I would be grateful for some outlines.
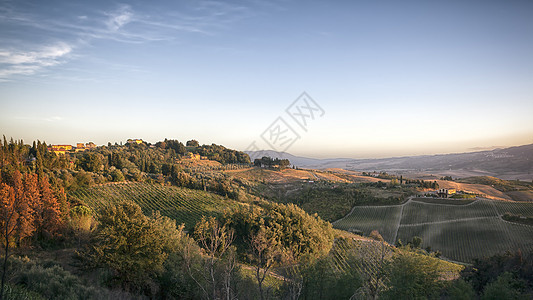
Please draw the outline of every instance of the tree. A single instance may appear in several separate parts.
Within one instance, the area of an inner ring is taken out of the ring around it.
[[[60,205],[52,191],[47,176],[42,176],[38,182],[40,194],[40,198],[35,202],[33,204],[34,218],[34,222],[37,232],[40,237],[51,237],[58,232],[62,224]]]
[[[422,238],[421,238],[417,236],[416,236],[412,238],[412,242],[411,243],[414,248],[420,248],[420,247],[422,243]]]
[[[198,141],[193,139],[194,140],[190,140],[186,142],[186,146],[189,147],[197,147],[199,146],[199,142]]]
[[[261,300],[265,300],[265,295],[263,285],[264,281],[269,270],[274,264],[279,257],[280,252],[277,246],[277,243],[271,232],[267,232],[267,229],[263,226],[261,226],[257,233],[250,232],[250,251],[255,270],[254,274],[257,281]]]
[[[78,240],[78,245],[80,246],[82,240],[88,237],[93,230],[94,225],[95,221],[93,217],[93,211],[88,207],[83,205],[79,205],[73,207],[70,211],[70,226]]]
[[[401,253],[391,259],[393,260],[388,267],[388,275],[390,282],[390,288],[382,294],[384,299],[427,299],[435,296],[439,293],[441,286],[439,279],[438,262],[433,258],[428,256],[418,255],[410,253]]]
[[[204,250],[207,257],[205,261],[205,272],[199,272],[207,284],[205,287],[198,278],[194,278],[190,257],[186,259],[190,275],[202,290],[207,298],[212,299],[218,299],[217,285],[220,285],[217,274],[218,264],[222,263],[222,258],[228,251],[229,255],[228,264],[222,267],[224,269],[222,277],[222,284],[224,288],[224,293],[227,299],[232,299],[231,294],[230,285],[232,272],[235,265],[235,254],[230,247],[234,239],[234,231],[226,226],[219,223],[217,219],[213,217],[207,217],[203,216],[201,220],[196,225],[194,231],[194,235],[200,247]]]
[[[447,290],[447,293],[450,298],[451,299],[464,300],[475,299],[476,295],[476,294],[472,286],[467,282],[462,279],[457,279],[459,280],[455,280]]]
[[[175,222],[156,214],[152,219],[144,216],[140,207],[132,202],[123,202],[115,206],[111,205],[101,210],[99,216],[99,224],[96,230],[93,246],[87,251],[86,256],[94,266],[107,268],[113,272],[114,281],[122,285],[124,289],[144,291],[146,293],[151,292],[149,281],[162,271],[164,261],[175,246],[178,240],[183,236],[182,227],[176,229]]]
[[[26,174],[23,181],[18,170],[13,175],[13,185],[15,192],[15,197],[18,199],[16,208],[18,216],[17,225],[14,235],[16,244],[19,246],[24,239],[31,236],[35,230],[34,221],[34,212],[32,206],[38,201],[40,194],[38,189],[37,174]]]
[[[99,154],[94,153],[85,153],[79,161],[78,164],[82,169],[88,172],[97,172],[101,170],[103,166],[102,161]]]
[[[110,174],[112,178],[113,182],[120,182],[125,180],[123,173],[120,170],[116,169],[110,173]]]
[[[0,221],[2,242],[4,243],[4,255],[2,279],[1,283],[0,298],[3,298],[5,285],[5,280],[6,276],[10,245],[10,241],[14,232],[17,228],[18,214],[16,210],[17,200],[15,196],[15,192],[13,188],[1,182],[0,191]]]
[[[526,295],[522,293],[525,290],[526,284],[524,281],[516,278],[510,272],[505,272],[497,278],[494,282],[490,283],[485,287],[482,299],[485,300],[513,299],[525,299],[530,298]]]

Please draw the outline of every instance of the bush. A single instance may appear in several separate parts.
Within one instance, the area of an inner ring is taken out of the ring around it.
[[[125,180],[123,173],[120,170],[116,169],[112,171],[110,175],[111,175],[113,183],[114,182],[120,182]]]
[[[27,258],[17,258],[11,260],[13,274],[11,274],[11,281],[14,285],[24,287],[24,289],[18,288],[14,289],[23,290],[27,290],[30,294],[35,293],[46,299],[88,299],[111,298],[108,290],[98,287],[91,286],[86,284],[76,276],[65,270],[60,266],[54,263],[42,264],[38,263]],[[32,299],[35,297],[29,297]]]

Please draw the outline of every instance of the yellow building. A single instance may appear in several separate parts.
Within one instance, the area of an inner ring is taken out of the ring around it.
[[[136,143],[134,144],[139,144],[143,143],[143,140],[141,139],[128,139],[127,142],[129,144]]]
[[[56,154],[65,154],[67,150],[68,151],[71,151],[73,147],[71,146],[73,145],[51,145],[48,149],[48,150],[53,152]]]
[[[438,195],[441,197],[448,197],[456,193],[456,189],[454,188],[442,188],[438,190]]]
[[[189,152],[188,152],[182,157],[186,159],[200,160],[201,158],[202,157],[198,154],[193,153]]]

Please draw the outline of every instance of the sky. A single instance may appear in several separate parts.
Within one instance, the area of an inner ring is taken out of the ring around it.
[[[12,1],[0,0],[0,134],[29,142],[37,139],[55,144],[72,144],[92,141],[99,145],[125,141],[129,138],[140,138],[153,143],[166,138],[184,141],[195,139],[202,144],[214,143],[241,150],[271,149],[311,157],[369,158],[473,151],[533,143],[533,1],[294,1],[278,0],[220,1],[216,0],[182,1]]]

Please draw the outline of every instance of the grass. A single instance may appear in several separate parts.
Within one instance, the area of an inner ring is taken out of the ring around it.
[[[521,181],[509,180],[505,180],[490,176],[480,176],[478,177],[470,177],[458,180],[458,182],[476,184],[481,184],[491,186],[503,192],[515,191],[524,190],[533,190],[533,183],[529,182]]]
[[[184,188],[144,183],[122,183],[120,184],[109,184],[80,189],[69,194],[69,197],[77,199],[94,209],[99,209],[111,203],[130,200],[138,204],[142,209],[145,214],[149,215],[154,211],[160,211],[161,214],[176,220],[178,224],[185,223],[186,229],[191,230],[199,219],[204,215],[218,215],[223,213],[224,209],[236,207],[238,203],[234,201],[212,193]]]

